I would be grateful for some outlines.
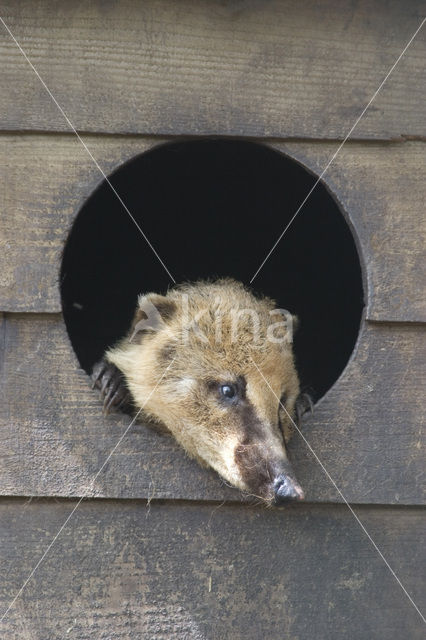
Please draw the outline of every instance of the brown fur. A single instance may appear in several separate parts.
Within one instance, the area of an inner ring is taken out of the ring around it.
[[[210,466],[234,486],[268,501],[273,499],[273,480],[288,467],[282,429],[289,433],[290,420],[286,412],[279,408],[279,398],[285,396],[285,407],[291,416],[300,390],[287,327],[275,324],[274,335],[282,339],[279,344],[268,339],[269,327],[283,318],[270,313],[277,305],[268,298],[257,298],[240,284],[232,280],[221,280],[213,283],[203,282],[181,286],[172,290],[165,296],[150,294],[141,297],[130,335],[107,353],[107,359],[122,371],[137,407],[142,408],[146,418],[163,423],[187,452],[202,464]],[[139,321],[147,316],[146,305],[153,302],[161,317],[145,328]],[[234,400],[224,399],[220,392],[220,386],[231,382],[238,390],[238,398]],[[253,340],[253,312],[259,319],[258,340]]]

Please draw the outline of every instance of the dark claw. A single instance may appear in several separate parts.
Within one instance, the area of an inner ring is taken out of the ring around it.
[[[110,379],[109,382],[107,391],[104,396],[104,406],[103,404],[104,413],[107,414],[112,406],[118,407],[119,404],[128,396],[128,392],[127,387],[125,387],[124,381],[120,373],[120,378],[118,375]]]
[[[108,369],[103,375],[101,379],[101,393],[102,395],[106,395],[106,392],[107,388],[110,384],[110,379],[108,376]]]
[[[314,404],[313,399],[311,395],[307,393],[301,393],[297,398],[295,407],[297,420],[299,427],[303,415],[308,412],[313,413],[314,409]]]
[[[117,411],[125,402],[129,400],[129,395],[127,389],[120,388],[114,392],[111,391],[105,398],[104,405],[104,413],[108,414],[111,407],[114,406]]]
[[[127,411],[131,410],[132,401],[130,393],[125,382],[124,376],[116,366],[103,359],[94,365],[91,377],[93,382],[92,388],[98,388],[103,398],[103,412],[106,416],[111,409]]]
[[[92,371],[91,377],[93,381],[92,388],[93,389],[97,386],[97,382],[101,379],[102,376],[105,371],[107,365],[106,361],[102,359],[102,360],[95,364]]]

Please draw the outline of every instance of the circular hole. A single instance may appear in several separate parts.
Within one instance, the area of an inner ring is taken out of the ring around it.
[[[160,145],[119,167],[109,179],[142,230],[177,282],[205,278],[229,276],[248,284],[262,262],[314,184],[317,178],[292,159],[264,145],[245,141],[219,140],[195,140]],[[363,289],[360,263],[353,236],[338,205],[323,184],[319,183],[254,280],[254,289],[275,299],[279,306],[299,315],[300,324],[294,343],[297,366],[303,387],[308,388],[316,401],[333,385],[347,363],[357,339],[363,306]],[[127,332],[139,293],[151,291],[166,293],[171,279],[105,180],[83,205],[76,218],[64,249],[60,283],[64,318],[71,342],[81,365],[88,373],[106,349]]]

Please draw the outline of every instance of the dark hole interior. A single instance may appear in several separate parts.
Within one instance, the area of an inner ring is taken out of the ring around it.
[[[177,282],[215,277],[231,276],[247,284],[317,179],[295,161],[264,145],[243,141],[209,139],[163,144],[129,161],[110,176],[111,182]],[[360,263],[352,234],[338,206],[321,182],[316,188],[254,281],[252,289],[275,298],[279,306],[298,314],[300,322],[294,345],[297,365],[303,386],[318,399],[333,385],[347,363],[357,339],[363,305],[363,290]],[[172,281],[107,183],[103,182],[83,205],[70,232],[64,251],[61,272],[61,292],[64,318],[72,344],[82,367],[88,372],[108,347],[128,331],[139,293],[151,291],[165,293]]]

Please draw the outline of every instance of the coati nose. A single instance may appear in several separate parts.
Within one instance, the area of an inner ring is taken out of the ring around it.
[[[274,489],[274,501],[276,505],[283,504],[290,501],[303,500],[304,498],[304,493],[301,487],[294,479],[287,475],[281,474],[275,479],[273,487]]]

